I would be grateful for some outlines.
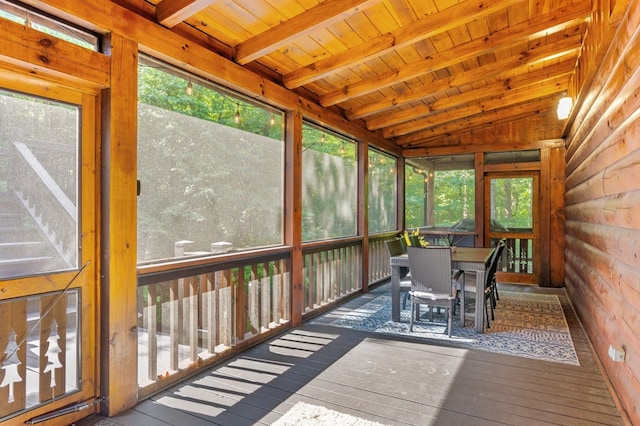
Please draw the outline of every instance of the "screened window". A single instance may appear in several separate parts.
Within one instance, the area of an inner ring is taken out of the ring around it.
[[[33,10],[22,7],[17,4],[3,0],[0,0],[0,17],[32,28],[55,37],[88,49],[93,50],[98,50],[98,38],[94,35],[62,21],[58,18],[54,19]]]
[[[304,122],[303,127],[303,186],[302,190],[303,216],[303,240],[307,241],[356,235],[357,227],[357,185],[356,144],[352,141],[323,129]]]
[[[283,113],[243,98],[149,58],[141,58],[139,69],[138,169],[140,185],[138,201],[138,258],[140,262],[189,255],[201,255],[283,244],[284,170]]]
[[[405,227],[410,229],[422,227],[427,225],[427,204],[428,172],[418,167],[407,164],[405,166]]]
[[[396,181],[396,162],[395,158],[374,149],[370,149],[368,155],[368,172],[369,176],[368,183],[368,225],[369,233],[383,232],[396,229],[396,196],[397,192]]]
[[[434,157],[419,159],[413,159],[405,171],[406,187],[407,211],[412,214],[411,221],[407,220],[407,228],[410,224],[417,224],[421,222],[420,226],[447,228],[453,227],[460,230],[474,230],[475,202],[475,182],[474,155],[462,155],[460,156]],[[421,213],[422,217],[417,216]]]
[[[78,162],[80,109],[76,106],[31,96],[0,90],[0,214],[2,218],[0,238],[0,277],[24,276],[77,268],[79,256],[78,241]]]

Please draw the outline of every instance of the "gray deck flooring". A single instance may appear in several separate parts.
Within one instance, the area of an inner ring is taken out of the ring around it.
[[[250,349],[227,361],[144,401],[125,413],[112,418],[93,416],[78,425],[134,425],[139,426],[186,425],[268,425],[276,421],[299,401],[305,402],[387,425],[594,425],[621,425],[625,424],[594,358],[587,340],[562,289],[542,289],[530,286],[509,286],[510,290],[552,292],[560,296],[581,366],[576,366],[432,344],[329,326],[333,318],[366,302],[388,289],[386,284],[340,306],[312,324],[306,324]]]

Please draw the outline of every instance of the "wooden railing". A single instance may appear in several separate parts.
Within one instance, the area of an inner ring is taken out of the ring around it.
[[[498,266],[498,271],[527,274],[534,274],[534,267],[533,263],[534,259],[533,250],[533,239],[527,238],[506,238],[505,240],[506,246],[500,262]]]
[[[286,248],[263,254],[256,253],[246,256],[184,261],[182,269],[175,264],[144,267],[139,269],[138,297],[138,341],[139,353],[138,360],[139,394],[143,397],[184,377],[198,368],[211,364],[277,332],[288,325],[290,318],[290,252]]]
[[[380,234],[369,237],[369,248],[368,252],[369,260],[369,268],[368,283],[371,285],[385,280],[390,278],[391,273],[389,252],[386,246],[386,241],[394,239],[399,236],[399,232],[392,233]]]
[[[227,254],[221,256],[194,258],[152,265],[140,265],[138,271],[138,359],[139,397],[144,397],[172,384],[199,369],[242,350],[257,341],[265,339],[289,326],[291,305],[290,248]],[[362,289],[362,238],[355,237],[338,240],[308,243],[303,246],[304,317],[326,308]],[[390,277],[389,255],[384,242],[396,234],[388,234],[371,237],[369,250],[370,262],[368,274],[370,284]]]
[[[304,303],[303,315],[312,312],[336,301],[357,291],[361,290],[362,276],[362,241],[359,237],[341,240],[334,240],[327,242],[317,242],[306,244],[303,248]]]

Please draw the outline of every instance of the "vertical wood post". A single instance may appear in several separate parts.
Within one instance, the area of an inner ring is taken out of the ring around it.
[[[302,242],[302,114],[298,111],[288,112],[286,117],[285,178],[285,244],[292,246],[291,263],[291,321],[293,328],[302,324],[302,315],[304,308],[304,292]]]
[[[549,273],[549,284],[553,287],[562,287],[564,284],[564,238],[560,237],[565,235],[565,147],[558,147],[550,148],[549,162],[550,168],[550,222]],[[543,234],[541,240],[546,240]]]
[[[368,154],[369,146],[366,141],[359,141],[357,144],[357,178],[358,182],[357,209],[357,227],[358,235],[362,236],[362,249],[361,254],[362,262],[361,266],[362,274],[362,290],[365,294],[368,290],[369,278],[369,250],[368,227]]]
[[[474,159],[475,181],[475,247],[481,247],[485,246],[485,235],[484,231],[485,211],[484,202],[485,204],[484,171],[484,152],[477,152]]]
[[[137,216],[136,184],[137,172],[137,77],[138,55],[137,44],[117,34],[111,34],[105,41],[107,54],[111,56],[111,86],[103,94],[103,150],[102,239],[102,260],[103,270],[101,288],[101,379],[102,395],[108,398],[103,411],[110,416],[136,405],[137,399],[137,279],[136,273],[137,243],[136,238]]]

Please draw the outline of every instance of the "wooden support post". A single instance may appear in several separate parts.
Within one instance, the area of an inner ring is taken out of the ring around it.
[[[103,175],[102,256],[103,274],[101,290],[102,309],[101,320],[102,339],[101,354],[101,379],[102,395],[107,397],[103,412],[109,416],[134,406],[137,401],[137,322],[136,230],[137,226],[136,173],[137,107],[137,77],[138,55],[137,44],[115,33],[106,38],[106,49],[111,58],[111,87],[103,92]]]
[[[302,116],[299,111],[287,113],[287,119],[285,159],[285,180],[286,184],[285,193],[285,243],[292,246],[291,263],[291,325],[295,327],[302,324],[302,314],[304,310],[304,291],[302,241]]]

